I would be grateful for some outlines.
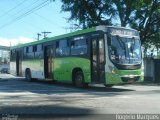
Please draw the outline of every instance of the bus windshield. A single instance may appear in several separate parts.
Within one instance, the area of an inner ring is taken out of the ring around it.
[[[111,39],[111,44],[109,48],[110,55],[112,62],[114,62],[118,64],[140,64],[141,62],[141,48],[140,41],[138,37],[134,38],[136,37],[128,37],[116,35],[112,35],[110,41]]]

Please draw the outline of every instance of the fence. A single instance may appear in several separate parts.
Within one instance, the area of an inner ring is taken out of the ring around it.
[[[144,59],[144,74],[145,80],[147,80],[155,82],[160,82],[160,59]]]

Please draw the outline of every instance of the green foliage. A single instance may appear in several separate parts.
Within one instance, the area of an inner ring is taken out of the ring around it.
[[[158,0],[149,0],[145,1],[145,0],[144,1],[141,7],[135,11],[135,14],[134,21],[133,21],[130,23],[131,27],[132,27],[140,31],[140,35],[142,42],[142,43],[147,42],[152,42],[150,41],[153,36],[159,31],[160,25],[160,11],[159,13],[160,5],[160,1]]]
[[[134,13],[137,8],[138,10],[141,4],[139,0],[134,0],[136,1],[132,2],[129,0],[113,0],[115,7],[116,5],[115,11],[116,9],[116,15],[120,20],[121,26],[125,27],[126,26],[133,21]]]
[[[69,12],[71,13],[69,20],[74,20],[79,22],[79,25],[82,25],[83,28],[99,25],[99,24],[104,25],[111,25],[112,13],[113,15],[115,11],[114,10],[112,7],[112,1],[110,0],[62,0],[63,4],[62,7],[62,11]]]

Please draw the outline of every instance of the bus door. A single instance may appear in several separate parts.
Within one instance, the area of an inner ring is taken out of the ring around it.
[[[91,51],[92,49],[91,55],[92,53],[91,58],[91,68],[92,78],[92,82],[101,83],[105,81],[105,56],[104,58],[105,54],[104,39],[103,37],[95,37],[97,38],[92,38],[92,44]]]
[[[16,51],[16,72],[17,76],[22,76],[22,51]]]
[[[44,53],[45,51],[44,56],[44,64],[45,78],[52,79],[53,77],[53,46],[46,46],[45,49]]]

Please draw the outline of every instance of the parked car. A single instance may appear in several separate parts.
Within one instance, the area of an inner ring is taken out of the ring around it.
[[[8,73],[9,75],[9,68],[2,68],[0,71],[2,73]]]

